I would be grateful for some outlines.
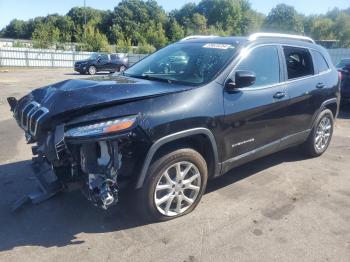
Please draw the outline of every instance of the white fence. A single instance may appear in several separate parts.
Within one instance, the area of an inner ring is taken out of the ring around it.
[[[339,63],[341,59],[346,58],[350,58],[350,48],[340,48],[338,49],[328,49],[328,51],[335,65]]]
[[[20,48],[10,47],[2,47],[0,50],[0,67],[42,67],[65,68],[72,68],[75,61],[85,59],[89,57],[93,52],[84,52],[66,51],[43,49]],[[131,65],[137,62],[142,59],[147,55],[132,54],[128,54],[129,64]]]
[[[65,51],[42,49],[19,48],[11,47],[0,47],[0,67],[35,67],[72,68],[75,61],[85,59],[89,57],[93,53],[89,52],[83,52]],[[350,58],[350,49],[328,49],[329,52],[332,58],[334,64],[336,64],[343,58]],[[131,65],[137,62],[142,59],[148,55],[136,54],[128,54],[129,64]]]

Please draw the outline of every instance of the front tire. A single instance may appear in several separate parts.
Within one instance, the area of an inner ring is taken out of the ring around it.
[[[140,209],[147,218],[153,221],[164,221],[179,217],[189,213],[195,209],[199,202],[206,188],[208,176],[207,165],[203,157],[196,151],[192,149],[181,149],[167,154],[153,162],[150,167],[144,185],[139,194],[139,199]]]
[[[332,111],[328,109],[324,109],[319,115],[316,121],[314,126],[311,131],[307,140],[302,146],[303,151],[309,156],[313,157],[317,157],[323,154],[327,149],[330,143],[333,134],[334,124],[334,119]]]
[[[96,67],[94,66],[89,66],[88,70],[88,74],[91,75],[95,75],[97,71]]]

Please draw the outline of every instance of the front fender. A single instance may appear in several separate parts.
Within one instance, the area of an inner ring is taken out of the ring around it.
[[[164,145],[170,142],[193,135],[204,135],[208,137],[212,147],[214,155],[215,172],[214,176],[217,176],[220,172],[220,166],[218,158],[218,154],[216,142],[214,136],[210,130],[206,128],[193,128],[195,129],[184,130],[161,138],[154,143],[149,150],[147,154],[138,179],[136,186],[136,190],[142,187],[146,177],[147,173],[149,167],[153,157],[159,148]]]

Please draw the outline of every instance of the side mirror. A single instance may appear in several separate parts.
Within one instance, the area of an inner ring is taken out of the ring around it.
[[[232,79],[229,79],[225,84],[225,88],[232,91],[232,90],[246,87],[250,86],[254,84],[256,80],[256,76],[254,72],[250,71],[237,71],[236,70],[234,82]]]
[[[246,87],[253,85],[256,81],[256,76],[254,72],[250,71],[237,71],[235,75],[235,83],[237,88],[241,88]]]

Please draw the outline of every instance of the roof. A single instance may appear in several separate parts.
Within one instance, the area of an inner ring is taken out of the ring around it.
[[[235,43],[240,44],[244,43],[248,41],[248,38],[246,37],[231,37],[209,36],[201,36],[197,38],[196,37],[180,40],[180,43],[213,43],[226,44],[230,44]]]
[[[282,34],[273,34],[257,33],[259,34],[254,34],[248,37],[236,37],[232,36],[228,37],[212,36],[191,36],[183,39],[178,43],[208,43],[229,44],[244,45],[252,43],[252,45],[257,44],[267,44],[272,43],[288,45],[299,46],[307,48],[312,48],[317,49],[321,51],[323,48],[315,43],[312,39],[307,37],[301,36]]]

